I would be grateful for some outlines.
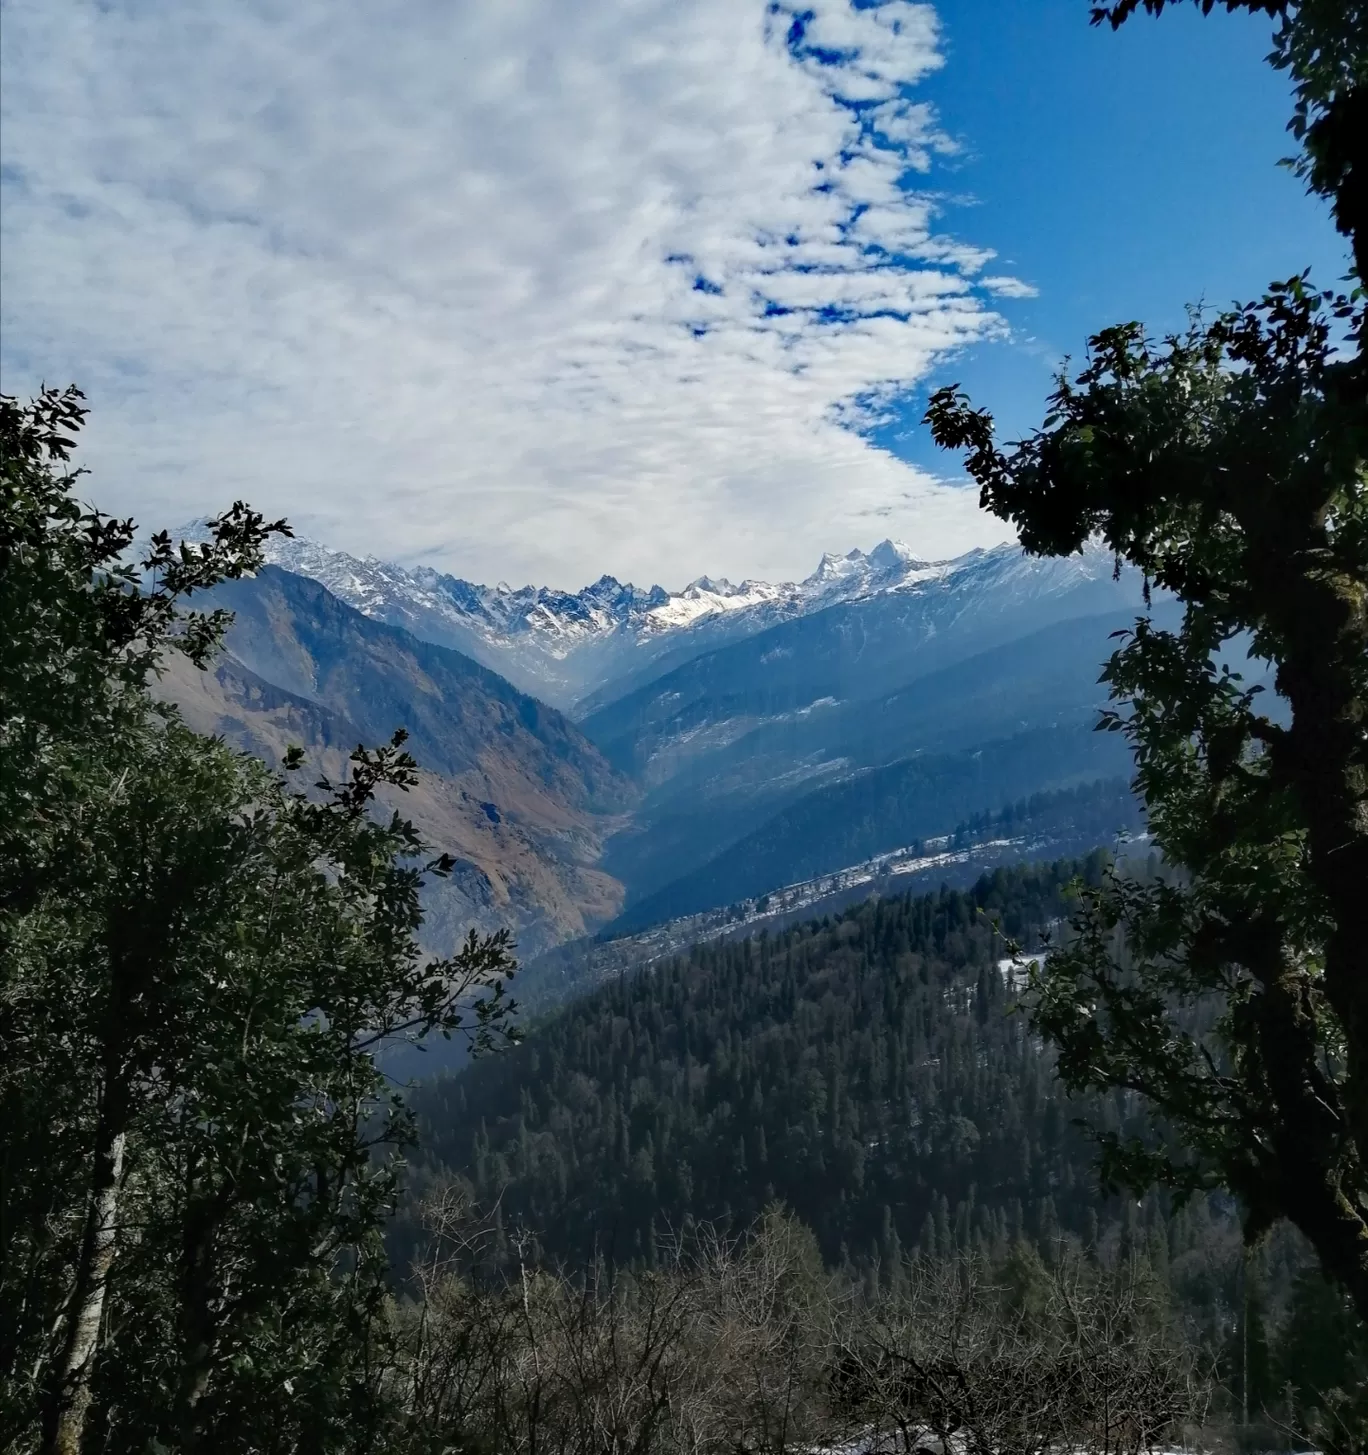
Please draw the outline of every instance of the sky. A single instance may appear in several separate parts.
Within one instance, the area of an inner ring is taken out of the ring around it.
[[[189,521],[240,497],[334,547],[489,580],[576,587],[603,574],[676,588],[700,574],[793,580],[822,554],[893,537],[934,559],[1005,538],[919,422],[929,389],[959,380],[1016,435],[1037,423],[1053,370],[1100,326],[1139,317],[1160,332],[1180,325],[1189,300],[1221,306],[1309,265],[1332,282],[1348,263],[1324,211],[1276,161],[1289,150],[1287,81],[1266,67],[1268,21],[1176,10],[1111,32],[1088,27],[1086,0],[860,0],[367,0],[250,0],[209,7],[154,0],[5,0],[0,15],[0,386],[10,395],[75,380],[92,407],[81,455],[88,499],[150,527]]]

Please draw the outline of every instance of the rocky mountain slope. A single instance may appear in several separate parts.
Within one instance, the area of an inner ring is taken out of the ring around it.
[[[565,717],[466,657],[360,614],[313,581],[269,566],[254,580],[223,584],[205,604],[226,606],[236,614],[225,654],[207,674],[174,661],[162,685],[193,727],[221,735],[275,764],[292,743],[306,747],[313,767],[336,777],[356,743],[377,744],[402,725],[424,774],[402,805],[430,844],[457,857],[457,872],[431,890],[429,933],[447,943],[471,925],[513,927],[526,954],[593,929],[621,908],[623,887],[599,866],[604,839],[621,825],[637,794]]]
[[[366,741],[385,737],[402,720],[421,762],[460,785],[475,808],[461,830],[485,855],[467,854],[495,884],[501,883],[489,830],[519,831],[557,866],[553,878],[590,926],[614,918],[624,928],[707,910],[950,830],[959,818],[1040,791],[1064,788],[1127,771],[1123,743],[1089,731],[1106,692],[1097,679],[1115,634],[1144,609],[1141,582],[1098,549],[1064,560],[1030,558],[1011,546],[928,564],[893,542],[824,559],[804,582],[776,584],[698,579],[682,591],[644,590],[605,577],[580,592],[478,586],[437,572],[354,558],[302,540],[275,543],[277,566],[221,597],[239,613],[231,648],[241,666],[266,683],[345,718]],[[549,913],[544,933],[557,934],[574,916],[560,907]],[[579,726],[542,702],[567,703]]]
[[[475,584],[428,568],[407,568],[372,558],[360,559],[306,540],[274,541],[270,557],[278,566],[316,580],[362,613],[467,654],[548,703],[583,715],[695,655],[843,603],[897,595],[963,596],[1015,574],[1025,594],[1066,587],[1080,572],[1076,563],[1027,563],[1016,546],[973,552],[952,562],[918,560],[907,546],[886,540],[871,551],[824,556],[811,576],[797,583],[732,582],[703,575],[679,591],[621,583],[607,575],[576,593],[546,587]],[[1082,568],[1089,577],[1110,572],[1110,558],[1099,557]]]

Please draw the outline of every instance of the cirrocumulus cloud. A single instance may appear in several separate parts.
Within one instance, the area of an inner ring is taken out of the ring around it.
[[[492,577],[576,585],[604,571],[673,585],[701,571],[792,576],[821,550],[899,533],[926,556],[1002,538],[963,490],[939,484],[871,443],[864,430],[943,355],[1002,329],[990,303],[1025,286],[981,271],[992,255],[940,234],[928,173],[952,147],[915,84],[941,62],[934,10],[908,1],[784,0],[506,0],[482,5],[423,0],[182,6],[166,0],[9,0],[4,51],[3,358],[7,393],[74,378],[94,406],[85,458],[98,504],[170,525],[242,496],[332,545]]]

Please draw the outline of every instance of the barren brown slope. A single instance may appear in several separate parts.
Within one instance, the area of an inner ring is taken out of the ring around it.
[[[457,857],[457,872],[430,892],[428,938],[435,950],[445,948],[471,924],[486,929],[505,924],[514,930],[526,955],[599,927],[622,908],[622,885],[597,867],[603,843],[634,800],[634,790],[564,718],[463,656],[363,617],[313,582],[273,569],[213,594],[237,614],[226,652],[207,674],[180,662],[170,667],[161,689],[194,728],[221,736],[276,766],[292,743],[304,747],[312,765],[335,777],[355,744],[384,741],[401,725],[424,772],[419,785],[401,803],[430,844]]]

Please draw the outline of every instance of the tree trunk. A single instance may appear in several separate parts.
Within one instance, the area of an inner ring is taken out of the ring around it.
[[[1331,554],[1328,539],[1319,527],[1304,551],[1286,549],[1293,530],[1285,528],[1261,543],[1261,557],[1254,561],[1250,577],[1278,591],[1287,608],[1278,624],[1288,645],[1276,682],[1292,708],[1292,723],[1272,756],[1276,775],[1298,795],[1308,828],[1308,875],[1323,896],[1333,922],[1324,950],[1323,990],[1344,1031],[1345,1066],[1340,1113],[1323,1129],[1321,1159],[1330,1208],[1322,1222],[1334,1235],[1321,1236],[1288,1210],[1312,1240],[1327,1269],[1350,1290],[1361,1315],[1368,1320],[1368,1032],[1368,769],[1363,760],[1362,664],[1368,657],[1368,614],[1361,580],[1327,571],[1321,563]],[[1319,1038],[1309,1027],[1311,1058]]]
[[[181,1368],[176,1387],[174,1422],[180,1443],[178,1448],[189,1455],[200,1449],[204,1441],[201,1404],[210,1385],[218,1330],[214,1307],[215,1253],[216,1238],[232,1195],[230,1182],[211,1192],[198,1185],[194,1163],[188,1169],[177,1295],[177,1336]]]
[[[90,1400],[90,1375],[103,1318],[108,1280],[116,1249],[115,1227],[126,1136],[123,1125],[124,1097],[115,1093],[106,1096],[99,1118],[86,1225],[67,1313],[67,1326],[61,1354],[54,1372],[52,1395],[45,1424],[42,1448],[44,1455],[78,1455]]]

